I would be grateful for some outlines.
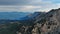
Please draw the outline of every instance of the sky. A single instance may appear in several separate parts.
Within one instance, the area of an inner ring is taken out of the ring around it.
[[[60,0],[0,0],[0,11],[9,11],[7,12],[12,11],[25,12],[35,12],[36,11],[47,12],[52,9],[55,9],[60,8]]]

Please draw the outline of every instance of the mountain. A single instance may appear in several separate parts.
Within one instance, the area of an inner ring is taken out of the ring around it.
[[[26,25],[30,25],[37,19],[35,18],[39,15],[45,14],[42,12],[36,12],[32,13],[26,12],[0,12],[0,24],[6,24],[12,22],[19,22],[25,25],[28,24]]]
[[[31,14],[29,14],[26,16],[22,18],[21,18],[20,22],[25,25],[32,25],[35,21],[37,16],[41,16],[42,15],[46,13],[44,12],[35,12]],[[39,18],[40,18],[41,17],[39,17]]]
[[[21,18],[27,16],[27,15],[32,13],[27,12],[0,12],[0,19],[4,19],[15,20],[21,20]]]
[[[26,15],[25,17],[21,18],[22,20],[17,21],[19,20],[11,22],[10,21],[10,20],[7,21],[11,23],[7,24],[4,24],[0,25],[0,30],[1,32],[0,33],[3,34],[7,34],[6,32],[8,32],[8,34],[55,34],[60,34],[60,8],[58,9],[53,9],[48,12],[42,12],[44,13],[39,12],[31,13]],[[3,22],[4,22],[4,21],[3,20]]]
[[[4,19],[9,20],[25,20],[34,19],[39,15],[44,13],[41,12],[36,12],[32,13],[28,12],[0,12],[0,21],[2,19],[6,20]]]
[[[41,32],[40,30],[41,34],[60,34],[60,8],[58,9],[53,9],[51,10],[41,17],[34,22],[36,25],[37,26],[39,27],[36,28],[40,28]],[[41,26],[39,26],[39,25],[40,25]]]
[[[46,14],[43,12],[35,12],[30,14],[29,13],[26,17],[20,18],[23,20],[31,20],[29,19],[33,20],[36,20],[36,17],[39,15]]]

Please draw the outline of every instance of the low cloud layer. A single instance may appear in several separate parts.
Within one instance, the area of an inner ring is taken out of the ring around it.
[[[22,12],[20,11],[26,12],[30,12],[39,11],[43,11],[47,12],[52,9],[60,8],[60,0],[0,0],[0,11],[17,11]]]

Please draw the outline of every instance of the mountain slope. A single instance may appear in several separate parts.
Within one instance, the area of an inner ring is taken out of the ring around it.
[[[52,10],[48,12],[42,17],[39,18],[41,19],[37,19],[36,22],[35,20],[36,26],[38,26],[39,29],[40,27],[41,33],[42,34],[59,34],[60,32],[60,9],[52,9]],[[41,27],[39,26],[37,25],[41,25]]]
[[[36,17],[40,15],[45,14],[44,12],[35,12],[31,14],[29,14],[25,17],[21,18],[21,19],[30,20],[28,19],[36,20]]]

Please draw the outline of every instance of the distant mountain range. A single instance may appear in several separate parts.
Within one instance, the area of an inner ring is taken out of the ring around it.
[[[28,25],[33,23],[36,19],[37,16],[38,18],[39,15],[43,15],[45,13],[43,12],[36,12],[32,13],[28,12],[0,12],[0,24],[13,22],[19,22],[23,24],[28,24]],[[39,18],[40,18],[41,17],[39,17]]]
[[[36,20],[36,18],[37,16],[45,14],[45,12],[35,12],[31,14],[29,14],[25,17],[21,18],[23,20],[27,20],[31,19],[32,20]]]
[[[24,20],[33,19],[39,15],[43,13],[41,12],[36,12],[32,13],[28,12],[0,12],[0,21],[1,19],[6,20],[4,19],[9,20]]]
[[[4,19],[15,20],[22,20],[20,19],[30,14],[32,13],[26,12],[0,12],[0,19]]]

